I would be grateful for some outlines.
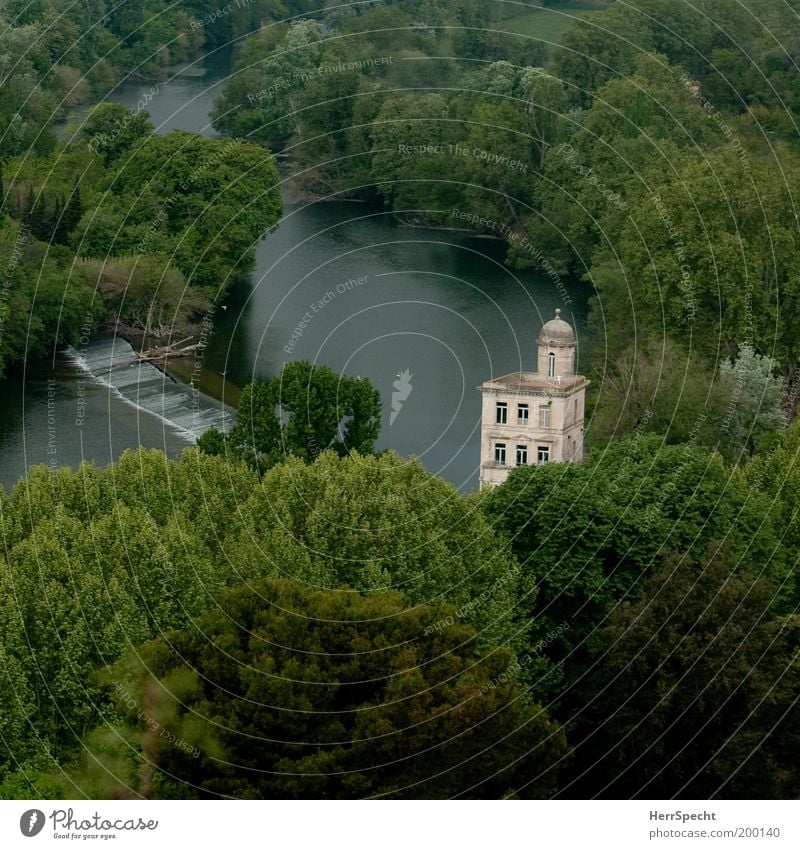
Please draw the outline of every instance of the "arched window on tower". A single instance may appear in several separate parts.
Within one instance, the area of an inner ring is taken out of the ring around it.
[[[548,377],[555,377],[556,361],[555,353],[548,353]]]

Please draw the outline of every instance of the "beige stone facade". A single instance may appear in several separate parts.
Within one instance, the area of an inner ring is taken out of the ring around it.
[[[580,462],[583,458],[584,407],[588,379],[574,373],[577,347],[577,339],[571,326],[560,318],[560,310],[556,310],[556,317],[544,325],[538,340],[537,372],[516,372],[489,380],[479,387],[482,396],[480,486],[495,485],[504,482],[510,471],[518,465],[539,465],[549,462]]]

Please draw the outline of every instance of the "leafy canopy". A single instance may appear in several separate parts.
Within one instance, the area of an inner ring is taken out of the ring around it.
[[[562,732],[542,708],[524,700],[508,672],[513,656],[504,649],[484,656],[476,651],[474,630],[453,620],[454,609],[443,606],[410,606],[400,593],[383,591],[362,595],[351,590],[315,590],[293,581],[267,579],[225,593],[218,609],[208,611],[189,628],[159,638],[118,669],[129,704],[123,707],[119,738],[139,749],[152,768],[135,775],[129,764],[126,784],[99,789],[103,795],[153,795],[164,798],[400,798],[499,797],[525,784],[524,796],[541,798],[553,794],[559,761],[568,753]],[[442,619],[451,624],[431,630]]]
[[[285,365],[280,375],[262,383],[253,383],[244,388],[237,411],[235,424],[226,440],[213,430],[203,435],[197,444],[208,453],[220,453],[227,449],[260,470],[273,465],[289,455],[311,462],[325,450],[332,450],[342,457],[352,452],[370,453],[379,434],[381,409],[380,396],[369,380],[338,375],[329,367],[296,360]]]

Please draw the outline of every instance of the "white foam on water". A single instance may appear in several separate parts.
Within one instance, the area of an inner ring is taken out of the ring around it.
[[[138,411],[146,413],[162,421],[190,443],[194,443],[201,434],[213,426],[226,432],[232,424],[235,413],[233,409],[195,389],[175,381],[151,363],[139,360],[132,346],[127,341],[117,338],[93,341],[79,351],[69,347],[63,352],[66,360],[101,386],[107,387],[115,396]]]

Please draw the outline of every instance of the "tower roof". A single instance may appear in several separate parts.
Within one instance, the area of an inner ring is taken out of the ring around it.
[[[561,310],[556,308],[555,313],[555,318],[549,321],[544,324],[538,338],[538,343],[547,346],[574,346],[576,343],[576,336],[574,331],[570,324],[560,318]]]

